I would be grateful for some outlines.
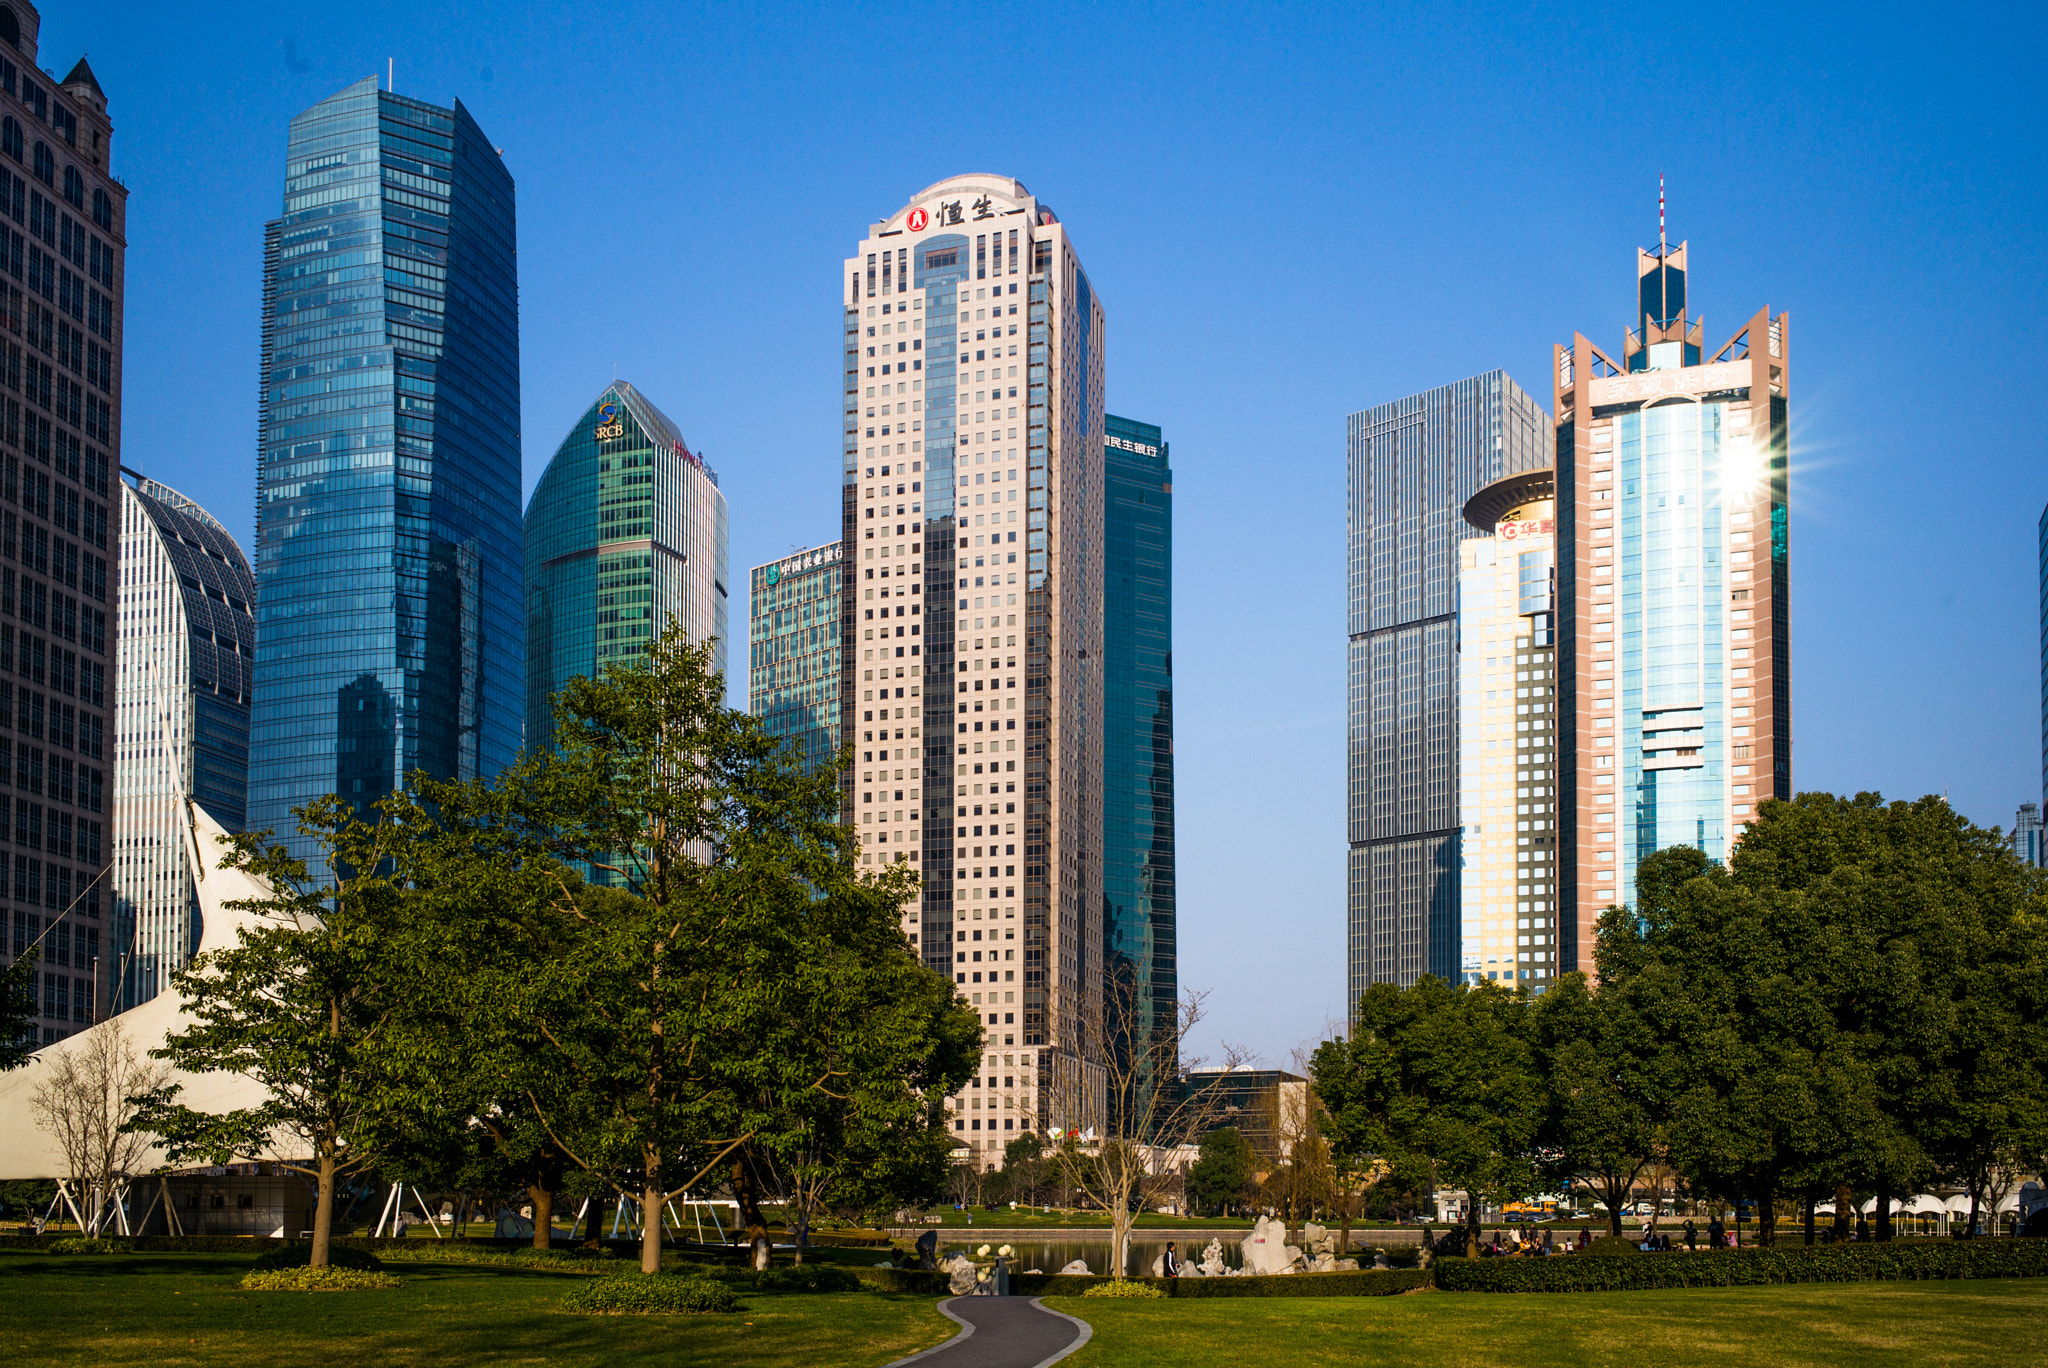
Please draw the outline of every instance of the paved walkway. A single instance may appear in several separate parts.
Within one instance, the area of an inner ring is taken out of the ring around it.
[[[960,1296],[939,1303],[939,1310],[963,1327],[960,1333],[942,1345],[898,1361],[887,1368],[916,1364],[929,1368],[1046,1368],[1080,1348],[1093,1334],[1086,1322],[1046,1309],[1039,1298]]]

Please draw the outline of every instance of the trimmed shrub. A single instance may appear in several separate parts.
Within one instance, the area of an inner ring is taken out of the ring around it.
[[[44,1252],[60,1255],[75,1255],[108,1254],[119,1252],[121,1247],[111,1240],[103,1238],[73,1237],[57,1238],[45,1247]]]
[[[1563,1292],[1808,1283],[2048,1276],[2048,1246],[2027,1242],[1981,1239],[1901,1243],[1767,1248],[1625,1256],[1581,1255],[1541,1258],[1440,1260],[1434,1267],[1436,1286],[1447,1291],[1492,1292]]]
[[[1642,1254],[1639,1243],[1624,1236],[1607,1235],[1598,1237],[1591,1241],[1585,1252],[1596,1255],[1609,1256],[1633,1256]]]
[[[566,1309],[587,1314],[681,1314],[730,1313],[743,1309],[731,1287],[702,1275],[630,1274],[594,1279],[571,1292],[562,1300]]]
[[[266,1252],[254,1261],[252,1269],[259,1272],[308,1267],[312,1248],[311,1243],[292,1243]],[[329,1244],[329,1267],[361,1271],[377,1271],[382,1265],[376,1255],[364,1250]]]
[[[391,1274],[344,1267],[324,1267],[294,1266],[267,1270],[252,1271],[242,1278],[239,1285],[243,1290],[324,1292],[329,1291],[380,1290],[398,1287],[401,1281]]]
[[[1086,1289],[1081,1296],[1092,1298],[1119,1298],[1164,1299],[1167,1294],[1158,1287],[1146,1282],[1133,1280],[1117,1281],[1112,1280],[1099,1283]]]
[[[412,1242],[401,1248],[385,1248],[382,1256],[391,1262],[458,1263],[537,1269],[547,1269],[586,1274],[598,1274],[611,1271],[617,1263],[617,1255],[611,1250],[555,1249],[544,1251],[529,1248],[509,1250],[487,1249],[441,1242]]]
[[[943,1296],[950,1294],[950,1284],[947,1275],[939,1272],[914,1268],[904,1269],[885,1269],[866,1268],[856,1270],[854,1275],[862,1286],[877,1292]]]
[[[796,1292],[853,1292],[863,1290],[864,1283],[852,1270],[826,1265],[807,1263],[802,1265],[772,1267],[752,1274],[752,1286],[761,1291]]]
[[[1203,1298],[1334,1297],[1392,1295],[1430,1286],[1431,1270],[1405,1269],[1401,1270],[1368,1270],[1282,1275],[1212,1277],[1182,1277],[1175,1279],[1130,1279],[1126,1282],[1157,1286],[1169,1298]],[[1076,1275],[1024,1275],[1012,1275],[1011,1286],[1014,1294],[1031,1296],[1052,1295],[1081,1296],[1109,1279]]]

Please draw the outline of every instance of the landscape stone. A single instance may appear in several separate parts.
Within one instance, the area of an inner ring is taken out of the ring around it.
[[[1070,1262],[1060,1270],[1060,1275],[1088,1275],[1091,1271],[1085,1261],[1081,1259],[1077,1259]]]

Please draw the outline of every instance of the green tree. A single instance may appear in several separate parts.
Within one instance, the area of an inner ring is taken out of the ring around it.
[[[37,1015],[35,963],[36,955],[31,951],[0,972],[0,1071],[10,1070],[26,1063],[38,1045],[34,1021]]]
[[[332,796],[299,809],[300,829],[326,852],[326,878],[263,834],[237,836],[223,866],[241,868],[274,891],[270,898],[235,905],[260,919],[239,932],[236,946],[198,955],[171,980],[194,1022],[151,1054],[187,1074],[232,1073],[250,1076],[268,1091],[264,1105],[220,1114],[197,1111],[178,1101],[182,1085],[172,1084],[147,1094],[130,1129],[155,1132],[172,1164],[192,1159],[218,1164],[279,1152],[306,1158],[286,1165],[318,1183],[311,1262],[327,1263],[338,1178],[374,1167],[381,1144],[433,1101],[409,1090],[410,1070],[392,1028],[429,967],[387,869],[391,850],[407,837],[388,817],[368,823]]]
[[[1350,1039],[1323,1042],[1310,1061],[1314,1085],[1327,1111],[1326,1128],[1341,1153],[1377,1156],[1393,1173],[1468,1192],[1468,1238],[1476,1245],[1482,1204],[1518,1200],[1540,1184],[1535,1148],[1546,1096],[1526,1032],[1527,995],[1510,993],[1495,984],[1454,985],[1426,974],[1411,988],[1376,983],[1360,998]]]
[[[479,1066],[534,1050],[556,1085],[524,1088],[533,1116],[574,1164],[636,1197],[645,1215],[642,1269],[658,1268],[662,1212],[669,1201],[719,1172],[732,1182],[757,1265],[766,1266],[767,1234],[759,1204],[784,1162],[816,1196],[846,1176],[833,1147],[845,1139],[849,1156],[937,1123],[922,1101],[927,1089],[957,1086],[963,1029],[956,1005],[912,956],[894,912],[916,889],[914,873],[897,863],[866,877],[858,867],[855,836],[840,824],[835,770],[805,773],[798,758],[746,714],[727,709],[708,645],[693,646],[673,624],[643,660],[572,681],[557,701],[556,753],[527,757],[497,785],[419,785],[449,831],[428,881],[479,914],[442,916],[453,963],[463,967]]]
[[[1597,992],[1582,972],[1563,976],[1531,1006],[1530,1022],[1538,1069],[1544,1079],[1547,1104],[1540,1143],[1546,1175],[1561,1185],[1576,1182],[1592,1190],[1607,1207],[1610,1235],[1622,1235],[1622,1214],[1636,1185],[1654,1160],[1670,1110],[1675,1066],[1668,1049],[1657,1039],[1640,993],[1648,986],[1637,976],[1604,980]],[[1619,937],[1612,929],[1601,936],[1603,947]],[[1629,914],[1610,908],[1607,922]]]
[[[1236,1127],[1220,1127],[1205,1134],[1200,1141],[1197,1160],[1187,1175],[1187,1188],[1190,1199],[1203,1208],[1217,1207],[1218,1214],[1227,1214],[1228,1204],[1242,1196],[1251,1182],[1254,1158],[1252,1145]]]

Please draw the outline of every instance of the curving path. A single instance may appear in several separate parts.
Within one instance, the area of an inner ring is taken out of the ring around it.
[[[1083,1321],[1045,1308],[1040,1298],[957,1296],[939,1303],[940,1311],[963,1327],[959,1334],[942,1345],[896,1361],[887,1368],[916,1364],[929,1368],[1044,1368],[1068,1356],[1088,1341],[1093,1329]]]

